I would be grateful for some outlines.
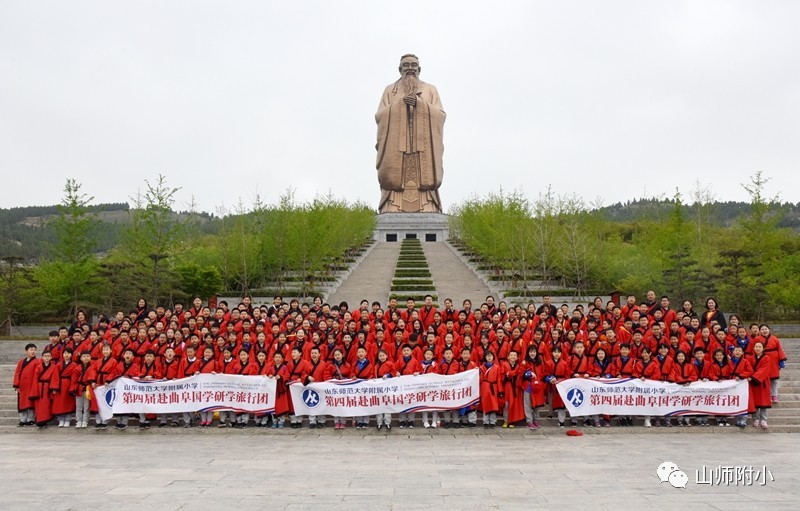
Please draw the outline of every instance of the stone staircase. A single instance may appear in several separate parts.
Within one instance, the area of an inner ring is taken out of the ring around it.
[[[69,434],[137,434],[136,428],[121,431],[96,432],[91,428],[84,430],[52,428],[40,432],[36,427],[17,428],[16,394],[12,386],[14,369],[23,352],[23,345],[30,341],[0,341],[0,433]],[[769,413],[770,433],[800,433],[800,339],[781,339],[789,361],[781,374],[780,402],[774,404]],[[643,428],[638,420],[635,427],[587,428],[577,427],[588,434],[679,434],[704,433],[727,434],[763,434],[768,432],[749,426],[744,430],[734,427],[722,428],[714,426],[704,427]],[[532,433],[527,428],[483,430],[483,428],[454,430],[450,429],[426,430],[419,426],[413,430],[395,430],[391,434],[415,435],[426,434],[499,434],[506,436]],[[309,434],[337,435],[341,433],[331,428],[320,430],[306,429],[287,431],[260,430],[250,428],[249,433],[286,435]],[[532,434],[563,434],[555,419],[546,419],[547,411],[542,410],[540,422],[543,427]],[[142,431],[149,434],[186,434],[184,429],[155,429]],[[192,429],[198,434],[240,434],[226,429]],[[384,435],[385,431],[372,429],[356,432],[347,431],[341,434]],[[133,418],[131,425],[136,426],[137,422]],[[44,343],[36,343],[42,348]]]

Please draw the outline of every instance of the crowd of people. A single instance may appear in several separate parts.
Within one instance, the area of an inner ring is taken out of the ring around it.
[[[96,429],[106,429],[109,424],[98,416],[94,389],[123,376],[143,380],[179,379],[202,373],[250,375],[277,379],[275,414],[261,415],[229,412],[204,412],[139,416],[139,428],[160,427],[259,427],[284,428],[287,416],[290,428],[323,428],[332,423],[335,429],[370,427],[370,417],[296,416],[287,385],[353,378],[368,379],[434,373],[448,375],[478,368],[480,375],[480,403],[470,408],[424,412],[419,423],[415,413],[399,414],[398,427],[450,428],[477,427],[479,411],[485,428],[526,426],[538,430],[543,413],[557,418],[559,426],[566,427],[566,408],[554,384],[569,378],[637,378],[685,384],[700,380],[748,380],[749,390],[748,413],[734,418],[736,426],[745,427],[752,412],[753,426],[767,428],[767,411],[779,398],[780,371],[787,361],[781,343],[766,324],[745,324],[735,313],[725,318],[714,298],[708,298],[704,310],[697,312],[688,300],[673,310],[669,298],[650,291],[641,303],[631,294],[623,305],[597,298],[585,307],[556,306],[544,295],[543,303],[511,306],[490,296],[476,309],[467,298],[458,310],[448,297],[439,310],[428,295],[420,307],[410,297],[402,308],[394,298],[385,306],[363,300],[354,311],[345,302],[332,306],[316,298],[309,304],[276,296],[272,304],[255,306],[249,296],[232,308],[223,300],[212,311],[198,296],[188,308],[181,304],[150,307],[143,298],[127,315],[123,312],[93,322],[80,310],[72,324],[51,332],[39,358],[36,344],[28,344],[16,368],[13,385],[18,394],[19,426],[46,427],[57,419],[59,427],[87,428],[93,413]],[[570,417],[570,426],[610,427],[611,416]],[[673,427],[673,418],[645,416],[643,426]],[[679,426],[709,425],[708,415],[676,419]],[[392,429],[393,417],[385,413],[375,417],[375,427]],[[129,416],[115,416],[115,428],[127,428]],[[633,426],[632,417],[616,417],[619,426]],[[728,426],[728,417],[716,417],[716,426]]]

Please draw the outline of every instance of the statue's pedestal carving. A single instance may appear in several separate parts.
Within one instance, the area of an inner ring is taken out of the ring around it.
[[[447,240],[449,235],[449,219],[447,215],[439,213],[382,213],[378,215],[377,225],[373,237],[377,242],[398,242],[409,238],[432,242],[439,242]]]

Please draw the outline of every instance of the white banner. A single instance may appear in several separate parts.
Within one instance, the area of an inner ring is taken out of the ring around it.
[[[641,416],[675,416],[699,414],[706,415],[722,415],[729,416],[747,413],[749,394],[748,381],[727,380],[716,382],[694,382],[687,386],[664,382],[631,378],[624,379],[575,378],[557,382],[556,387],[571,416],[583,416],[599,414]]]
[[[259,376],[225,375],[218,374],[200,374],[183,379],[142,381],[126,378],[119,378],[107,386],[96,387],[95,392],[101,417],[105,420],[109,406],[113,414],[144,413],[168,413],[225,410],[261,414],[274,412],[276,392],[276,380]]]
[[[403,376],[393,378],[366,380],[332,380],[324,382],[315,382],[307,385],[291,384],[290,389],[296,415],[328,415],[344,417],[365,416],[383,413],[406,413],[430,410],[449,410],[469,407],[479,402],[479,371],[475,369],[454,375],[446,376],[434,374]]]

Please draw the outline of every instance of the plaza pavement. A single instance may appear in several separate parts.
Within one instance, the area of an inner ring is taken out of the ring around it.
[[[611,434],[570,437],[563,434],[514,435],[480,431],[477,435],[394,431],[388,435],[349,431],[271,435],[248,430],[205,435],[194,429],[179,434],[127,431],[108,435],[48,430],[31,434],[0,434],[0,510],[32,510],[262,510],[541,509],[578,510],[678,509],[687,510],[800,510],[800,455],[795,434],[754,435],[697,433],[688,435]],[[775,479],[762,486],[707,486],[695,484],[695,470],[723,465],[769,469]],[[664,461],[672,461],[690,477],[686,490],[659,481],[655,470]]]

